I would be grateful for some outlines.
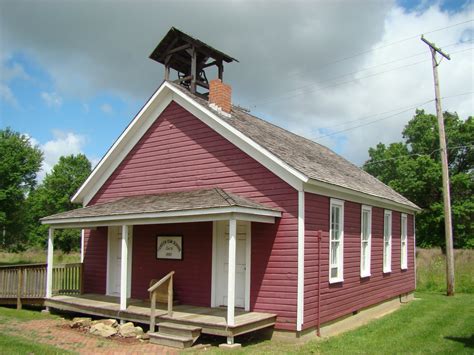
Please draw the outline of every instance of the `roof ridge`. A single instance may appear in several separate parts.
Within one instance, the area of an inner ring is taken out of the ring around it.
[[[219,188],[214,188],[215,191],[231,206],[233,206],[237,205],[236,201],[226,192],[223,189]]]

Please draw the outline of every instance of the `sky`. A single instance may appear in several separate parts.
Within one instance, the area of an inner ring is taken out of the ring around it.
[[[457,112],[463,120],[474,113],[474,4],[472,0],[427,1],[423,0],[255,1],[236,0],[230,1],[174,1],[36,0],[0,0],[0,128],[8,127],[25,134],[44,151],[45,159],[39,179],[43,179],[62,155],[84,153],[95,165],[163,80],[163,66],[147,58],[172,25],[238,59],[225,67],[224,81],[233,86],[232,103],[251,109],[251,113],[329,147],[357,165],[361,165],[368,157],[368,149],[380,142],[387,144],[402,139],[401,130],[419,108],[435,114],[431,58],[427,46],[419,40],[421,33],[452,56],[450,61],[443,60],[439,66],[443,110]]]

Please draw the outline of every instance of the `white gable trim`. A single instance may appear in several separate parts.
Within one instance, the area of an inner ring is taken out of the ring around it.
[[[412,214],[421,211],[421,209],[413,207],[384,198],[376,196],[331,184],[311,179],[306,183],[304,185],[304,191],[329,197],[356,202],[362,204],[383,208],[393,209],[398,211]]]
[[[293,168],[230,125],[220,118],[210,110],[196,102],[165,81],[140,111],[129,125],[115,142],[84,183],[73,197],[71,202],[87,205],[102,186],[168,105],[173,100],[214,130],[296,189],[301,187],[303,182],[308,181],[308,177]]]

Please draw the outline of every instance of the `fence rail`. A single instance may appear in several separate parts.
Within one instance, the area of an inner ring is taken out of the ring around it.
[[[44,299],[46,294],[46,274],[47,264],[28,264],[22,265],[4,266],[0,267],[0,299],[16,299],[17,308],[22,308],[22,299]],[[52,290],[53,294],[78,295],[82,293],[82,280],[83,270],[82,263],[54,265],[53,270],[53,277]]]

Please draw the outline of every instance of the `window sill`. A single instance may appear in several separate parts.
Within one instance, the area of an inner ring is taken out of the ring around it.
[[[408,270],[408,267],[402,267],[401,270],[404,271]]]
[[[368,274],[362,274],[361,273],[360,278],[366,278],[371,277],[371,273],[366,273]]]
[[[341,283],[345,280],[342,278],[333,278],[335,279],[330,279],[329,282],[329,284]]]

